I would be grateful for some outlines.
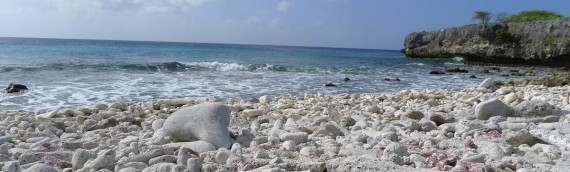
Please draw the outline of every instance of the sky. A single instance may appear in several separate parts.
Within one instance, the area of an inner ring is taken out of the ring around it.
[[[21,37],[124,40],[187,42],[246,44],[309,46],[401,50],[406,34],[417,31],[426,31],[475,23],[472,19],[473,11],[484,10],[494,13],[506,12],[512,14],[525,10],[541,9],[554,11],[566,16],[570,16],[570,1],[563,0],[540,1],[536,0],[0,0],[0,37]]]

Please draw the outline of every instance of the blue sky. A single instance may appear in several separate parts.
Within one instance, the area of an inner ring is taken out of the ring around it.
[[[551,1],[522,0],[351,0],[0,0],[0,36],[9,37],[33,37],[128,40],[163,41],[222,43],[312,46],[381,49],[400,49],[404,38],[409,32],[429,30],[475,23],[471,18],[474,10],[487,10],[494,13],[505,12],[512,14],[523,10],[542,9],[558,12],[566,16],[570,16],[570,1],[557,0]]]

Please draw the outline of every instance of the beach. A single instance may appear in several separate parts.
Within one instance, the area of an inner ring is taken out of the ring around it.
[[[545,3],[536,1],[516,3],[504,1],[358,1],[336,0],[305,1],[165,0],[34,0],[0,1],[0,108],[0,172],[298,172],[570,172],[570,10],[570,2]]]
[[[567,171],[570,160],[568,132],[569,127],[567,115],[569,108],[567,98],[569,86],[547,87],[534,85],[521,87],[496,87],[487,80],[478,87],[465,88],[459,91],[435,89],[416,89],[378,94],[307,94],[296,96],[260,97],[258,102],[238,99],[204,98],[162,99],[154,101],[128,102],[118,97],[111,103],[72,108],[52,109],[44,113],[20,111],[2,112],[0,125],[6,134],[0,138],[0,155],[4,160],[3,171],[50,169],[72,171],[284,171]]]

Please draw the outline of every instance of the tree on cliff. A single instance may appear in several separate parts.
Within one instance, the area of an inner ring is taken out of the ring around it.
[[[473,20],[480,20],[481,24],[485,24],[486,25],[490,20],[492,16],[493,15],[489,12],[487,11],[475,11],[474,13]]]
[[[564,17],[558,13],[544,10],[532,10],[530,11],[523,11],[517,14],[515,14],[507,18],[506,22],[524,22],[537,21],[550,20],[563,19]]]

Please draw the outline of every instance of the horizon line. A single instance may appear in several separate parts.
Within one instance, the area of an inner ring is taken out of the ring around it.
[[[210,42],[196,42],[174,41],[164,41],[142,40],[137,40],[115,39],[101,39],[79,38],[63,38],[41,37],[20,37],[4,36],[0,36],[0,38],[9,38],[32,39],[45,39],[68,40],[74,40],[97,41],[105,41],[128,42],[135,42],[158,43],[168,43],[191,44],[208,44],[231,45],[240,45],[245,46],[243,45],[256,46],[264,46],[281,47],[285,47],[308,48],[317,48],[340,49],[344,49],[365,50],[369,50],[392,51],[401,51],[399,50],[385,49],[363,48],[336,47],[320,46],[288,45],[266,44],[256,44],[236,43],[232,43]]]

